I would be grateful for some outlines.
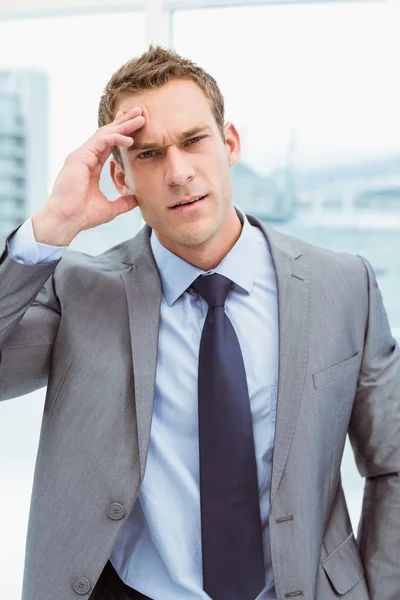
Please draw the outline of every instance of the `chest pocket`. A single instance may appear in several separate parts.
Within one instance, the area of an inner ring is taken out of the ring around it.
[[[345,360],[313,374],[313,379],[315,390],[330,383],[359,369],[361,360],[361,351]]]

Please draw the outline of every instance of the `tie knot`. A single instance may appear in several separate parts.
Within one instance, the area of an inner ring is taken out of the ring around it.
[[[205,299],[210,308],[213,308],[217,306],[224,306],[227,296],[234,282],[220,274],[215,273],[211,275],[201,275],[192,283],[191,287]]]

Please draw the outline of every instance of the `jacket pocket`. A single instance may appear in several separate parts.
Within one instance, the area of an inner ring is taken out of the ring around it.
[[[324,559],[321,565],[332,585],[339,595],[344,595],[364,577],[364,570],[356,541],[353,532],[352,532],[343,543]]]
[[[360,367],[360,358],[361,352],[358,352],[357,354],[347,359],[314,374],[313,375],[314,386],[316,389],[325,385],[337,379],[354,371]]]

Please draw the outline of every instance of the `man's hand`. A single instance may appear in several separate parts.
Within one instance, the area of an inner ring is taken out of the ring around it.
[[[59,246],[69,245],[79,232],[111,221],[119,215],[129,211],[138,206],[134,194],[122,196],[113,201],[109,201],[99,188],[99,182],[102,169],[114,146],[130,147],[134,141],[130,134],[142,127],[144,123],[141,108],[137,107],[126,113],[119,112],[112,123],[98,129],[93,136],[80,147],[66,157],[63,167],[56,179],[50,196],[44,208],[32,217],[33,228],[36,241],[50,245]]]

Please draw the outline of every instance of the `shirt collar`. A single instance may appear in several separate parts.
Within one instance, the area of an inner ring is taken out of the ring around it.
[[[254,281],[255,263],[254,256],[256,239],[253,228],[247,219],[245,214],[235,207],[242,224],[242,231],[237,241],[218,266],[208,271],[204,271],[192,265],[163,246],[159,241],[156,235],[151,230],[150,242],[155,261],[159,270],[163,292],[167,303],[170,307],[183,294],[199,275],[218,273],[228,278],[250,295]]]

